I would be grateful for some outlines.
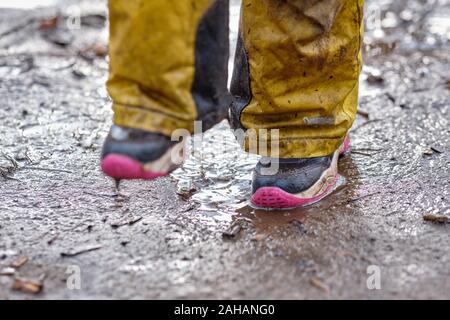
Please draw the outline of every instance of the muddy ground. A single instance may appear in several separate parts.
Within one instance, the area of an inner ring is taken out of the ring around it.
[[[148,299],[275,298],[289,299],[312,298],[364,299],[385,298],[450,298],[450,224],[444,223],[450,216],[450,18],[450,1],[368,1],[366,8],[368,14],[364,69],[361,79],[360,113],[351,134],[352,152],[340,161],[340,171],[347,181],[339,190],[317,205],[289,212],[263,212],[248,208],[250,170],[257,159],[241,154],[224,122],[205,135],[203,161],[196,155],[170,177],[151,182],[124,182],[117,194],[112,182],[99,172],[99,151],[111,122],[110,101],[104,87],[108,65],[105,48],[107,36],[104,3],[81,2],[81,30],[72,30],[62,17],[55,26],[56,7],[32,10],[0,9],[0,279],[0,299],[84,299],[103,298]],[[40,293],[27,293],[11,289],[16,278],[38,281],[28,291],[39,291],[39,281],[43,286]],[[379,267],[381,290],[369,290],[367,283],[369,266]],[[81,289],[73,289],[66,281],[76,270],[80,271]],[[77,1],[62,1],[60,13],[69,17],[78,11],[66,6]],[[238,14],[236,0],[232,10],[234,19]],[[436,215],[441,215],[442,223],[435,221]],[[235,39],[236,27],[234,23],[231,28]]]

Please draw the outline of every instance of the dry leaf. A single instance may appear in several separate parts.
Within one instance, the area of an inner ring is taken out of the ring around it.
[[[81,53],[87,54],[92,53],[98,57],[105,57],[108,53],[108,48],[105,44],[101,43],[95,43],[91,45],[82,50]]]
[[[106,45],[99,43],[93,44],[91,49],[97,56],[101,57],[105,57],[108,53],[108,48]]]
[[[12,289],[15,290],[25,292],[23,293],[37,294],[41,292],[43,288],[43,283],[40,281],[29,280],[27,279],[16,278],[13,284]]]
[[[241,220],[236,220],[224,231],[222,233],[222,237],[226,239],[232,239],[236,238],[243,228]]]
[[[326,293],[327,294],[329,294],[330,290],[330,289],[323,281],[316,277],[314,277],[310,279],[311,286],[312,285],[318,289]]]
[[[26,256],[22,256],[20,257],[11,263],[11,267],[12,267],[17,269],[21,267],[28,262],[28,257]]]
[[[11,276],[15,274],[15,269],[10,267],[7,267],[1,270],[0,271],[0,276]]]
[[[444,215],[432,214],[428,214],[423,216],[423,219],[426,221],[438,223],[446,223],[450,222],[450,218]]]
[[[45,30],[51,29],[55,29],[56,28],[58,24],[59,18],[60,17],[56,16],[48,19],[41,20],[39,28]]]

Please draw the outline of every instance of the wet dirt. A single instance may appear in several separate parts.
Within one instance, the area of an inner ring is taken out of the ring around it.
[[[450,225],[426,221],[426,215],[450,216],[450,91],[446,83],[450,80],[449,29],[450,1],[390,1],[367,1],[367,35],[365,41],[365,65],[361,78],[360,113],[350,135],[352,151],[339,164],[340,173],[346,178],[346,184],[319,203],[305,208],[280,212],[255,210],[248,205],[251,171],[258,158],[241,152],[226,122],[221,123],[204,135],[202,154],[192,154],[184,166],[169,177],[150,182],[122,181],[118,195],[112,182],[99,172],[99,152],[111,120],[110,100],[104,86],[108,68],[108,58],[86,53],[86,49],[106,44],[107,30],[99,24],[87,24],[74,31],[71,43],[63,47],[48,40],[39,28],[40,21],[56,15],[55,7],[40,9],[0,9],[0,232],[0,270],[5,270],[22,255],[29,259],[20,269],[0,276],[0,299],[103,298],[293,298],[450,298],[450,249]],[[12,290],[14,279],[43,279],[43,288],[35,294]],[[82,15],[105,15],[105,2],[83,1],[80,6]],[[380,267],[381,290],[368,290],[368,266]],[[81,272],[81,289],[70,289],[66,283],[75,265]],[[236,39],[238,8],[235,0],[232,9],[231,39]],[[60,7],[63,14],[75,1],[62,1]]]

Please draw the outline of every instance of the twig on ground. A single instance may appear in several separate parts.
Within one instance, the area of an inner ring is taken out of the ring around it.
[[[359,115],[367,119],[369,119],[370,115],[368,112],[362,110],[358,110],[357,113]]]
[[[371,154],[355,150],[350,150],[350,153],[355,154],[357,154],[367,156],[373,156],[373,154]]]
[[[26,169],[35,170],[44,171],[55,172],[70,173],[74,173],[73,171],[61,169],[46,168],[42,167],[28,166],[26,166],[21,168],[22,169]]]
[[[350,199],[346,201],[347,204],[355,202],[360,200],[363,199],[376,195],[381,193],[381,191],[379,191],[369,194],[363,195],[356,198]]]
[[[52,238],[50,238],[47,242],[48,245],[52,245],[57,238],[59,237],[59,233],[55,234]]]
[[[373,120],[369,120],[354,129],[353,132],[355,132],[369,124],[371,124],[377,122],[383,121],[383,119],[371,119]]]
[[[91,245],[93,246],[89,246],[82,248],[66,252],[62,252],[60,253],[61,257],[72,257],[85,253],[101,249],[103,247],[100,245]]]
[[[436,223],[442,223],[440,224],[448,223],[450,222],[450,218],[448,216],[437,214],[427,214],[423,216],[423,220],[426,221]]]
[[[111,223],[111,227],[115,229],[119,228],[119,227],[127,225],[131,226],[143,219],[143,217],[141,216],[139,217],[135,217],[129,220],[125,220],[117,222],[115,222]]]

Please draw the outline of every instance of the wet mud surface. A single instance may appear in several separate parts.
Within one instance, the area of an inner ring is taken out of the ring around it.
[[[360,112],[351,133],[352,151],[340,161],[339,169],[347,182],[334,193],[314,206],[286,212],[266,212],[248,207],[251,171],[258,158],[241,153],[225,121],[204,135],[202,154],[193,154],[183,167],[169,177],[150,182],[122,182],[118,194],[110,180],[99,172],[99,149],[111,123],[110,101],[104,87],[108,66],[105,48],[107,38],[104,3],[82,3],[82,31],[66,30],[65,18],[54,28],[56,8],[24,10],[0,8],[0,199],[0,299],[109,298],[203,298],[282,298],[287,299],[310,298],[450,298],[450,224],[445,223],[450,215],[450,24],[450,1],[367,1],[368,14],[364,69],[361,78]],[[43,285],[39,293],[12,290],[15,277],[37,281]],[[368,290],[368,266],[380,267],[381,290]],[[70,290],[66,284],[74,266],[81,271],[81,290]],[[236,18],[239,12],[235,5],[232,11]],[[233,39],[237,29],[233,24]]]

